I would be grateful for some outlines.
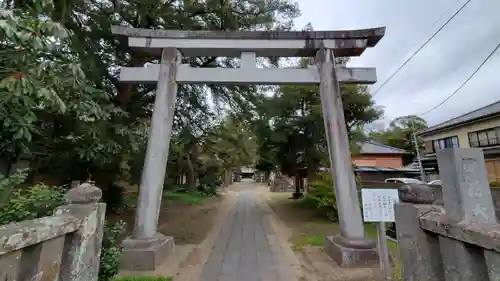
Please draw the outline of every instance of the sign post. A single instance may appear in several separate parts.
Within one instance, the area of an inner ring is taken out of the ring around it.
[[[398,190],[394,189],[362,189],[363,218],[364,222],[376,222],[377,226],[377,247],[378,251],[380,268],[383,276],[388,280],[391,280],[392,276],[392,268],[390,263],[385,224],[387,222],[395,222],[394,209],[394,204],[399,201]]]

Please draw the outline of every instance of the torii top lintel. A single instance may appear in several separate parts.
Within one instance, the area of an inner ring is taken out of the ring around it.
[[[385,34],[385,27],[355,30],[319,31],[195,31],[173,30],[161,30],[130,28],[122,26],[111,26],[112,33],[128,40],[129,47],[144,49],[145,52],[159,54],[163,48],[173,47],[178,49],[186,56],[240,56],[241,52],[254,52],[258,56],[301,57],[313,57],[320,48],[328,48],[333,49],[336,57],[360,56],[366,48],[375,46]]]

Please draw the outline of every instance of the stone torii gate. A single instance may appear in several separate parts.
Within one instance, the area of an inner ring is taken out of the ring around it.
[[[276,31],[244,31],[240,32],[156,30],[141,29],[113,26],[112,33],[127,40],[130,47],[161,57],[160,64],[143,67],[122,67],[119,81],[131,83],[156,83],[156,94],[151,126],[140,187],[140,194],[136,215],[136,222],[132,236],[124,241],[123,268],[133,270],[151,270],[160,264],[174,245],[173,238],[157,233],[157,227],[173,120],[178,84],[242,84],[246,85],[285,84],[319,84],[321,101],[332,173],[335,185],[341,232],[337,237],[328,237],[325,241],[325,251],[343,266],[359,264],[378,259],[374,242],[365,238],[357,189],[353,172],[339,83],[370,84],[377,82],[375,68],[348,68],[335,66],[335,57],[360,56],[366,48],[375,46],[385,33],[385,28],[343,31],[288,32]],[[256,67],[256,57],[315,57],[316,67],[287,69],[280,68],[264,69]],[[196,68],[180,63],[182,57],[201,57],[216,56],[241,58],[241,68]]]

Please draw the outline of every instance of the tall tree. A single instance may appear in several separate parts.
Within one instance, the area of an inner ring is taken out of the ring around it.
[[[388,129],[381,131],[373,131],[369,133],[370,138],[387,145],[407,150],[411,154],[404,158],[405,164],[411,162],[416,155],[416,151],[413,136],[413,132],[416,133],[427,128],[428,126],[426,120],[416,115],[408,115],[399,117],[390,122]],[[422,150],[424,146],[422,138],[417,137],[417,146]]]
[[[279,166],[282,172],[295,176],[297,169],[307,167],[309,178],[314,178],[318,165],[327,158],[327,146],[324,134],[324,125],[318,86],[282,86],[272,98],[262,98],[261,104],[257,107],[261,118],[256,125],[256,134],[259,141],[260,166],[269,168],[274,165]],[[382,114],[382,110],[375,105],[366,87],[355,85],[342,85],[341,90],[345,117],[350,139],[359,140],[359,127],[378,119]],[[307,64],[307,60],[300,62],[303,66]],[[274,159],[269,158],[273,153]]]
[[[106,120],[101,122],[91,119],[93,123],[86,127],[65,116],[59,116],[53,120],[39,124],[35,128],[57,128],[57,139],[47,141],[50,132],[43,132],[43,145],[57,149],[57,151],[41,147],[32,161],[46,172],[57,172],[61,178],[84,179],[90,176],[102,187],[112,184],[120,177],[127,164],[134,169],[133,174],[140,174],[154,95],[154,87],[147,85],[133,85],[122,83],[118,80],[118,71],[120,66],[142,66],[146,63],[158,63],[158,58],[129,48],[126,41],[119,40],[111,34],[110,26],[117,25],[141,28],[195,30],[252,30],[258,28],[286,30],[291,28],[293,19],[299,15],[297,6],[284,0],[261,2],[211,0],[207,1],[182,0],[132,0],[124,1],[96,0],[76,1],[72,0],[56,1],[54,6],[50,0],[19,1],[15,0],[2,0],[1,6],[27,12],[42,2],[47,2],[40,19],[49,17],[66,28],[68,35],[64,46],[53,50],[54,58],[65,59],[80,67],[79,75],[85,76],[86,82],[81,84],[93,86],[97,90],[90,93],[95,96],[100,92],[103,100],[96,103],[104,109],[95,109],[94,105],[84,100],[90,95],[80,96],[75,104],[86,112],[104,115]],[[233,87],[214,85],[203,86],[195,85],[186,85],[179,88],[174,125],[174,134],[178,135],[183,130],[197,138],[217,121],[208,99],[210,93],[216,108],[237,112],[247,112],[256,87]],[[184,62],[196,67],[235,67],[238,61],[233,58],[203,57],[199,58],[184,58]],[[68,89],[58,89],[58,94],[74,94],[78,92]],[[33,145],[33,140],[24,140],[23,145]],[[72,73],[68,70],[61,74],[65,77]]]
[[[52,8],[52,1],[36,1],[37,5],[24,9],[2,12],[3,21],[0,25],[1,48],[2,52],[0,59],[3,67],[0,73],[0,158],[12,163],[17,161],[21,156],[32,159],[32,164],[41,169],[56,158],[60,160],[76,158],[86,162],[90,159],[100,164],[106,163],[112,154],[119,153],[116,141],[105,128],[110,128],[112,120],[125,114],[111,102],[109,93],[100,88],[86,74],[79,61],[81,57],[76,53],[72,52],[70,32],[58,23],[44,18],[44,13]],[[125,139],[130,135],[121,135]]]

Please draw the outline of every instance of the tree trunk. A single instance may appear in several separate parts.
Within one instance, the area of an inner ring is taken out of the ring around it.
[[[228,173],[229,183],[229,184],[233,184],[234,180],[233,173],[232,174],[232,169],[229,169]]]
[[[302,187],[301,181],[302,177],[301,177],[299,172],[296,172],[295,175],[294,179],[295,189],[295,193],[294,191],[293,197],[294,199],[298,199],[302,197],[303,197],[303,193],[301,191],[301,185]]]
[[[193,164],[192,163],[191,158],[189,154],[187,154],[185,155],[186,173],[187,179],[186,184],[190,190],[194,190],[196,187],[196,176]]]

